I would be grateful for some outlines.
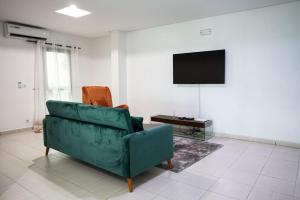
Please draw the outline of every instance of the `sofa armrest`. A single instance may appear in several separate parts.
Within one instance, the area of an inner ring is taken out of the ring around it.
[[[157,127],[156,127],[142,131],[130,134],[123,137],[123,140],[126,151],[124,151],[128,154],[129,170],[129,177],[133,177],[146,170],[152,167],[172,158],[173,156],[173,141],[172,126],[168,125],[162,125]]]

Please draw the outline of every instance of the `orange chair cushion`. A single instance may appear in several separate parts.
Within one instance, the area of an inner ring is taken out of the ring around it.
[[[94,86],[84,86],[86,87],[82,87],[82,97],[83,103],[88,104],[99,105],[108,107],[112,107],[112,99],[110,91],[108,87]]]
[[[118,108],[129,109],[129,106],[125,104],[121,104],[123,105],[120,105],[114,108]]]
[[[100,106],[111,107],[113,107],[112,98],[109,88],[104,86],[85,86],[83,87],[82,88],[82,99],[83,103],[88,104]],[[118,108],[129,109],[128,105],[124,104],[117,107]]]

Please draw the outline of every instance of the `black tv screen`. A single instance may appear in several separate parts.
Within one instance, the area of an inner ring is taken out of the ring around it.
[[[213,51],[195,52],[191,53],[173,54],[173,83],[176,84],[225,84],[225,50],[215,50]]]

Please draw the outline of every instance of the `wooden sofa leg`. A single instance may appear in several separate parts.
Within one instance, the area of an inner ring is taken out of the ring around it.
[[[133,190],[132,179],[131,178],[127,178],[128,188],[129,192],[132,192]]]
[[[48,156],[49,150],[51,148],[47,147],[46,146],[45,156]]]
[[[168,164],[168,168],[169,170],[173,168],[173,166],[171,160],[172,159],[168,160],[167,159]]]

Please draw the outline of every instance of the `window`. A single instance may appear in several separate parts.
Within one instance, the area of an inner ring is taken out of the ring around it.
[[[63,49],[59,48],[47,47],[45,55],[45,66],[46,68],[45,73],[46,81],[45,85],[46,93],[46,100],[60,100],[69,101],[72,99],[71,82],[71,54],[70,50]]]

